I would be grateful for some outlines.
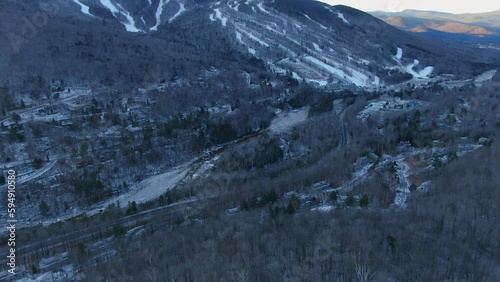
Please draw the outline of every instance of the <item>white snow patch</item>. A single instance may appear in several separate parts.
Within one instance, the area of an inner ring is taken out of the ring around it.
[[[314,49],[319,52],[322,52],[322,50],[319,46],[318,44],[314,43],[313,42]]]
[[[291,112],[282,112],[273,119],[269,128],[272,131],[276,133],[281,133],[286,132],[294,126],[306,120],[308,115],[309,107],[306,107],[299,110],[295,110]]]
[[[256,53],[256,50],[252,48],[249,47],[248,50],[249,53],[253,55],[257,54]]]
[[[396,186],[396,192],[394,205],[404,208],[406,205],[406,201],[409,196],[410,192],[409,187],[410,189],[410,183],[408,180],[409,173],[410,169],[408,165],[401,159],[400,159],[396,161],[397,166],[397,170],[396,174],[399,180],[399,185]]]
[[[272,14],[266,10],[263,6],[263,3],[259,3],[257,6],[261,11],[267,14]]]
[[[231,9],[232,9],[237,12],[239,12],[239,8],[240,4],[236,4],[235,6],[231,6],[228,1],[227,4]]]
[[[300,81],[303,79],[295,72],[292,72],[292,77],[297,80]]]
[[[260,39],[256,36],[251,33],[241,29],[238,29],[246,35],[251,39],[259,43],[260,44],[265,47],[269,47],[269,44],[268,44]]]
[[[118,19],[116,14],[120,14],[122,15],[127,19],[127,23],[121,22],[125,27],[127,31],[132,32],[140,32],[143,30],[141,30],[136,27],[135,26],[135,22],[133,18],[128,11],[123,8],[119,3],[115,3],[118,5],[116,6],[110,1],[112,0],[100,0],[100,3],[111,11],[114,17]]]
[[[341,12],[337,13],[338,17],[345,23],[348,24],[350,24],[344,16],[343,13],[339,13]]]
[[[319,25],[321,25],[319,26],[323,29],[328,29],[327,27],[316,21],[311,18],[306,14],[303,14],[306,18],[314,22]]]
[[[125,206],[129,202],[135,201],[138,203],[143,203],[148,201],[153,200],[159,197],[168,190],[174,188],[181,180],[185,178],[189,170],[189,165],[183,165],[178,168],[172,170],[162,174],[156,175],[146,179],[130,188],[130,190],[126,193],[121,195],[113,200],[119,202],[121,206]]]
[[[422,69],[419,73],[420,76],[425,78],[429,76],[433,71],[434,68],[430,66],[427,66],[429,67],[425,67],[423,70]]]
[[[495,74],[496,74],[497,70],[496,69],[492,69],[494,70],[491,70],[484,72],[475,78],[474,82],[477,84],[477,83],[481,83],[492,79]]]
[[[219,8],[218,8],[214,9],[214,10],[216,14],[217,15],[215,15],[217,19],[219,19],[224,27],[227,26],[227,19],[228,21],[227,17],[223,17],[221,12]]]
[[[406,66],[406,68],[407,72],[411,74],[415,77],[418,77],[418,73],[417,73],[412,69],[419,64],[419,61],[415,59],[414,62]]]
[[[315,83],[322,87],[326,86],[327,84],[328,86],[328,81],[326,80],[311,79],[307,79],[305,80],[309,83]]]
[[[163,12],[164,6],[170,1],[168,0],[160,0],[158,4],[157,10],[155,14],[156,19],[156,23],[155,26],[151,27],[150,30],[151,31],[157,31],[158,27],[161,23],[161,16]]]
[[[402,58],[403,53],[402,49],[398,47],[397,50],[397,54],[394,56],[399,60],[403,59]]]
[[[186,11],[185,6],[183,3],[179,3],[180,6],[179,9],[176,14],[171,17],[168,22],[170,23],[171,22],[178,17],[184,12]]]
[[[73,0],[73,2],[74,2],[80,6],[81,8],[81,12],[85,14],[90,16],[95,17],[95,16],[90,13],[89,8],[89,7],[83,4],[78,0]]]
[[[413,68],[419,64],[420,63],[418,59],[417,61],[416,58],[413,63],[406,66],[406,68],[407,72],[411,74],[414,78],[426,78],[432,73],[433,69],[433,67],[427,67],[417,73]]]
[[[52,160],[52,161],[47,164],[47,165],[31,174],[26,175],[22,175],[17,182],[20,184],[30,181],[39,177],[47,172],[52,169],[57,162],[57,160]]]
[[[216,19],[214,14],[210,14],[209,17],[209,19],[213,22],[217,21],[216,20]]]
[[[335,68],[330,65],[327,64],[314,57],[310,56],[305,56],[304,59],[311,62],[330,73],[336,76],[341,79],[346,79],[352,83],[358,86],[367,86],[367,82],[368,78],[367,76],[358,71],[351,69],[350,70],[353,75],[354,76],[351,76],[347,75],[344,71]]]
[[[327,212],[331,211],[335,209],[335,207],[331,205],[325,205],[315,208],[310,209],[313,211],[326,212]]]
[[[275,65],[271,62],[267,62],[267,66],[268,66],[270,70],[277,74],[284,75],[286,75],[287,74],[287,70],[286,70]]]
[[[245,43],[242,41],[242,34],[240,32],[236,32],[236,37],[239,42],[243,44]]]

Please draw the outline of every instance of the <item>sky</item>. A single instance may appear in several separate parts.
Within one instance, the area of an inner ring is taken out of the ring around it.
[[[340,4],[350,6],[365,11],[375,11],[379,10],[393,12],[401,11],[407,9],[426,10],[453,13],[471,13],[488,12],[498,10],[500,10],[500,1],[496,0],[417,0],[341,0],[318,0],[333,5],[338,5]]]

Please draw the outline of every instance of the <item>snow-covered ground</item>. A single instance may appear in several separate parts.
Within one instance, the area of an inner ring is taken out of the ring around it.
[[[396,193],[394,203],[397,207],[404,208],[406,205],[406,201],[410,194],[410,183],[408,179],[410,172],[410,167],[405,163],[403,158],[396,159],[396,167],[397,165],[396,174],[400,183],[396,187],[395,191]]]
[[[434,67],[430,66],[428,66],[417,72],[417,71],[413,69],[420,64],[419,60],[415,59],[414,60],[413,62],[405,66],[403,66],[403,64],[401,61],[403,57],[403,51],[401,48],[397,47],[397,52],[394,58],[398,61],[399,65],[403,67],[403,70],[410,74],[416,79],[427,79],[432,73],[434,69]]]
[[[414,78],[418,78],[422,79],[423,78],[427,78],[432,72],[434,68],[429,66],[418,72],[412,69],[415,67],[420,64],[419,60],[415,59],[414,62],[406,66],[406,71],[412,75],[413,75]]]
[[[169,22],[169,23],[173,21],[183,13],[186,11],[185,5],[182,3],[178,3],[180,6],[178,11],[170,18],[168,22]]]
[[[245,30],[244,26],[238,24],[236,28],[237,28],[238,32],[244,34],[249,38],[256,42],[265,47],[269,47],[269,44],[258,37],[249,31]]]
[[[404,100],[397,97],[382,98],[375,100],[370,101],[364,109],[358,113],[357,117],[362,120],[366,120],[370,116],[376,114],[383,114],[386,112],[402,111],[410,109],[414,109],[415,107],[423,105],[424,103],[420,101],[416,100]]]
[[[349,24],[350,24],[348,20],[344,17],[343,13],[337,13],[338,16],[344,23]]]
[[[398,47],[397,50],[396,56],[395,54],[396,59],[401,60],[402,58],[403,53],[402,49]]]
[[[46,173],[51,169],[54,167],[57,162],[57,160],[52,160],[46,165],[40,169],[35,171],[31,173],[26,173],[28,174],[22,175],[22,174],[18,176],[18,181],[16,181],[20,184],[30,181],[39,177]]]
[[[80,6],[81,8],[81,12],[89,16],[94,17],[96,17],[90,13],[90,8],[87,6],[83,4],[78,0],[71,0]]]
[[[323,51],[319,46],[317,43],[313,43],[313,46],[316,51],[321,52]]]
[[[327,27],[318,22],[314,20],[309,16],[307,14],[303,14],[306,18],[315,23],[318,24],[321,28],[327,30],[325,29],[329,29]]]
[[[272,121],[270,126],[270,130],[276,133],[283,133],[288,131],[294,126],[306,120],[308,115],[309,108],[307,107],[299,110],[294,111],[290,112],[282,112],[276,117]]]
[[[190,163],[185,163],[185,164],[170,170],[164,173],[150,177],[133,186],[125,193],[115,198],[110,200],[108,204],[119,202],[121,206],[126,206],[128,202],[134,201],[137,203],[142,203],[156,199],[169,190],[175,187],[179,182],[185,178],[190,169]]]
[[[370,81],[368,77],[364,74],[360,72],[353,69],[349,69],[352,75],[347,74],[342,70],[338,68],[332,66],[314,57],[310,56],[305,56],[304,59],[316,65],[325,70],[336,77],[341,80],[346,79],[357,86],[365,86],[363,87],[375,85],[378,80],[374,80]]]
[[[156,22],[154,26],[150,28],[150,31],[157,31],[158,28],[161,23],[161,17],[163,13],[164,7],[169,1],[170,0],[160,0],[155,14]]]
[[[240,4],[239,5],[236,1],[232,4],[235,6],[230,5],[228,1],[227,4],[231,9],[232,9],[237,12],[239,12],[239,8]]]
[[[121,22],[125,27],[127,31],[132,32],[139,32],[143,31],[141,30],[135,26],[135,22],[133,18],[127,10],[123,8],[120,4],[115,2],[116,6],[110,1],[112,0],[100,0],[100,3],[111,11],[111,12],[116,19],[119,20],[117,16],[117,15],[121,15],[125,17],[127,21],[128,22]]]
[[[17,282],[50,282],[48,281],[55,282],[76,281],[78,281],[74,278],[78,276],[77,271],[73,265],[67,265],[61,268],[63,269],[59,271],[53,271],[55,272],[50,271],[37,274],[31,274],[31,269],[29,274],[22,278],[15,280]]]
[[[335,206],[331,205],[321,205],[323,206],[313,208],[311,209],[312,211],[327,212],[331,211],[335,209]]]
[[[497,71],[497,69],[492,69],[494,70],[491,70],[484,72],[476,77],[474,80],[474,81],[476,85],[479,84],[483,83],[483,82],[491,80],[496,73]]]
[[[263,6],[263,3],[259,3],[257,6],[259,9],[260,10],[263,12],[267,14],[270,14],[270,12],[266,10]]]
[[[228,18],[223,16],[222,13],[219,8],[215,8],[217,9],[214,9],[215,13],[215,18],[220,20],[222,25],[222,26],[226,27],[227,25]]]
[[[292,72],[292,77],[297,80],[300,81],[302,80],[302,76],[301,78],[296,72]]]
[[[236,37],[238,41],[242,44],[244,44],[243,40],[242,39],[242,34],[240,32],[236,32]]]

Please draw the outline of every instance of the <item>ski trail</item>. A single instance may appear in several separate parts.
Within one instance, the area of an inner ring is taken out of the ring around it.
[[[180,6],[179,9],[176,14],[172,16],[169,20],[169,24],[171,22],[178,17],[183,13],[186,11],[185,7],[183,3],[179,3]]]
[[[116,19],[125,26],[126,30],[130,32],[139,32],[143,31],[139,29],[135,26],[135,22],[133,18],[128,11],[123,8],[119,3],[115,3],[118,5],[116,6],[110,1],[112,0],[100,0],[100,2],[104,7],[108,8]],[[119,21],[117,15],[121,15],[125,17],[127,19],[127,23],[126,23]]]
[[[160,0],[158,4],[157,10],[155,14],[156,19],[156,23],[155,26],[151,27],[150,30],[151,31],[157,31],[158,28],[161,23],[161,17],[163,13],[164,6],[170,1],[168,0]]]
[[[21,184],[32,180],[37,178],[44,174],[54,167],[54,166],[57,162],[57,160],[53,160],[50,162],[44,167],[29,175],[25,176],[20,176],[18,182],[19,183]]]
[[[72,1],[80,6],[81,10],[81,12],[89,16],[94,17],[96,17],[90,13],[90,8],[87,6],[83,4],[78,0],[72,0]]]

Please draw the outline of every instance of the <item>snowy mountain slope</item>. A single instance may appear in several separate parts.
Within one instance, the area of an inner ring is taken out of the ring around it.
[[[372,88],[399,83],[410,80],[424,80],[439,74],[451,73],[460,76],[475,75],[494,68],[499,59],[486,53],[473,52],[461,46],[457,47],[415,36],[399,30],[368,14],[346,6],[333,6],[310,0],[229,0],[225,1],[193,0],[78,0],[66,1],[46,0],[44,5],[50,3],[57,6],[57,12],[33,39],[19,41],[21,45],[14,48],[28,57],[47,47],[59,52],[46,52],[54,56],[46,60],[55,64],[59,60],[74,62],[91,70],[101,63],[116,61],[116,66],[125,63],[120,54],[127,53],[133,64],[127,63],[127,75],[141,78],[151,65],[159,62],[157,57],[168,56],[170,73],[178,72],[181,67],[177,65],[171,45],[165,45],[163,51],[160,42],[167,41],[177,44],[175,52],[185,52],[185,58],[203,56],[199,46],[225,52],[236,50],[245,58],[255,57],[263,61],[269,70],[321,85],[340,83]],[[35,13],[39,0],[33,0],[23,3],[7,0],[4,12],[0,12],[6,19],[20,13],[19,8],[25,9],[26,16]],[[3,30],[18,30],[16,34],[23,34],[23,23],[17,15],[12,21],[0,22]],[[53,40],[77,27],[85,32],[78,32],[76,36],[84,36],[85,41],[66,37]],[[141,42],[147,52],[133,51],[128,42]],[[95,40],[108,37],[114,39],[111,45]],[[12,60],[11,51],[6,48],[5,57],[0,60]],[[107,45],[103,54],[94,47],[101,44]],[[207,53],[203,59],[208,64],[212,56]],[[7,37],[12,46],[18,43]],[[34,65],[23,69],[37,70]],[[88,54],[89,58],[83,62],[84,54]],[[55,67],[64,73],[60,64]],[[22,61],[16,61],[15,66],[19,66]],[[126,70],[121,69],[114,71],[119,73]],[[198,59],[186,60],[195,63]],[[79,58],[75,61],[76,53]]]
[[[181,15],[187,10],[186,7],[191,7],[195,4],[188,0],[140,0],[136,1],[124,0],[71,0],[80,7],[82,13],[86,16],[98,19],[108,18],[109,15],[103,16],[110,13],[119,23],[123,25],[126,30],[130,32],[146,32],[157,31],[160,25],[171,22]]]

